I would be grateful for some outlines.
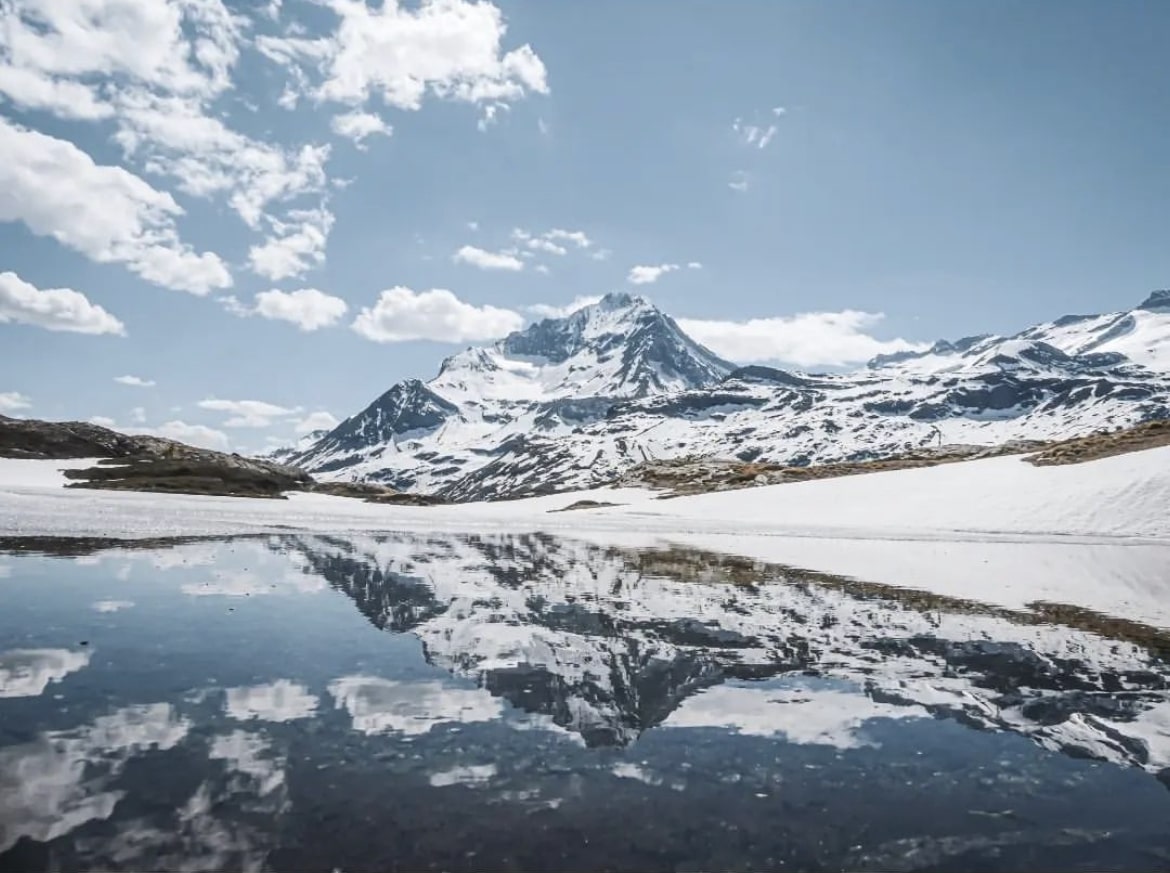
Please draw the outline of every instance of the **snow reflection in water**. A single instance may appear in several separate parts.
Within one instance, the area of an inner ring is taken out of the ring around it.
[[[1002,869],[1145,868],[1170,848],[1164,826],[1170,753],[1169,635],[1165,630],[1052,603],[1018,611],[678,548],[632,551],[537,535],[330,537],[289,535],[132,548],[68,542],[35,544],[72,560],[22,555],[11,558],[0,625],[0,866],[9,869],[144,867],[219,869],[571,867],[732,869],[769,864],[894,869],[971,864]]]

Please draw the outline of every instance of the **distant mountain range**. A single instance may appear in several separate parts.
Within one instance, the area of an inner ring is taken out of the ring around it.
[[[1170,416],[1170,291],[1157,291],[1135,309],[1098,315],[1066,316],[1010,336],[978,336],[939,342],[926,351],[880,356],[852,373],[808,374],[762,366],[735,367],[688,337],[674,320],[641,297],[614,293],[565,317],[540,321],[488,347],[468,349],[445,360],[435,379],[402,381],[335,428],[273,455],[325,479],[369,481],[456,499],[501,499],[609,483],[638,462],[693,454],[797,465],[878,458],[938,443],[995,444],[1009,440],[1063,438]]]

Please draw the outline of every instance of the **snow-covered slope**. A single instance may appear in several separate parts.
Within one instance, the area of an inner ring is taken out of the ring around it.
[[[688,455],[703,455],[796,464],[875,458],[938,443],[994,444],[1013,439],[1061,438],[1170,416],[1170,293],[1163,290],[1132,311],[1096,316],[1071,316],[1033,327],[1013,337],[980,336],[936,344],[928,350],[880,357],[854,373],[808,375],[759,366],[736,369],[687,337],[674,322],[644,299],[616,293],[565,318],[544,320],[487,348],[469,349],[446,360],[435,380],[402,382],[290,461],[326,478],[365,479],[461,499],[490,499],[588,487],[610,481],[637,462]]]

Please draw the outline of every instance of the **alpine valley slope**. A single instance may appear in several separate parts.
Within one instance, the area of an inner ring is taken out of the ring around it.
[[[840,374],[806,374],[760,366],[736,367],[690,339],[671,318],[640,297],[614,293],[563,318],[543,320],[486,348],[470,348],[445,360],[435,379],[402,381],[305,449],[281,457],[323,479],[371,481],[460,500],[501,499],[593,487],[612,481],[638,462],[684,456],[709,456],[795,465],[879,458],[938,443],[992,445],[1015,439],[1059,439],[1170,416],[1170,291],[1157,291],[1135,310],[1100,315],[1064,317],[1009,337],[979,336],[874,359],[857,371]]]

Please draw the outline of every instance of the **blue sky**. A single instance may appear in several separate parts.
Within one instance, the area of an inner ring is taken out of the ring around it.
[[[0,11],[0,413],[86,419],[249,451],[357,410],[399,378],[433,375],[441,358],[579,300],[620,289],[644,293],[726,357],[814,369],[859,364],[876,352],[978,332],[1011,332],[1064,313],[1128,309],[1170,277],[1170,102],[1166,97],[1170,9],[1164,2],[693,2],[409,2],[370,0],[9,0]]]

